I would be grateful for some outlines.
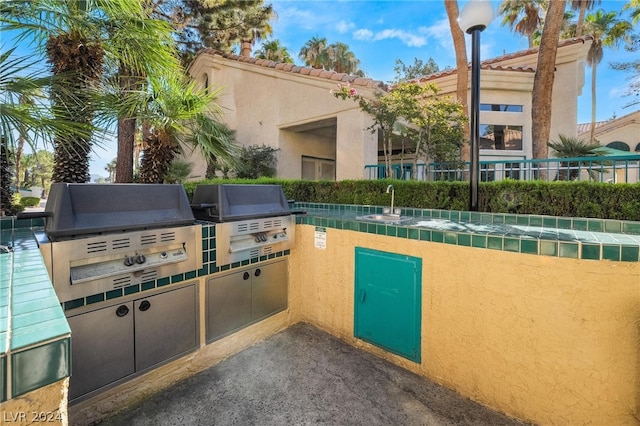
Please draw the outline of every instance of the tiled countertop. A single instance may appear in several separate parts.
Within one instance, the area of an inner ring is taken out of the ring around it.
[[[3,401],[47,385],[68,376],[70,372],[70,329],[52,285],[38,248],[30,228],[32,224],[30,220],[18,221],[13,218],[2,218],[0,222],[0,245],[12,247],[13,251],[0,253],[0,355],[0,393]]]
[[[640,262],[640,222],[613,220],[491,213],[403,208],[400,215],[407,219],[398,224],[388,224],[364,220],[360,216],[382,213],[382,206],[367,206],[308,203],[296,203],[293,208],[307,212],[307,216],[298,216],[297,223],[385,235],[434,242],[531,254],[594,260],[629,261]]]

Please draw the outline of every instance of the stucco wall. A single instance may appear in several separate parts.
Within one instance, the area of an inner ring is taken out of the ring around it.
[[[326,250],[314,248],[314,226],[298,225],[296,245],[290,264],[290,303],[292,319],[307,321],[349,342],[441,383],[482,404],[516,417],[542,424],[571,425],[585,424],[610,425],[637,425],[640,420],[640,263],[586,261],[513,253],[408,240],[399,244],[397,239],[377,235],[327,228]],[[419,365],[353,338],[354,308],[354,250],[358,246],[422,257],[422,361]]]
[[[64,379],[4,402],[0,403],[0,424],[23,425],[41,424],[52,425],[62,425],[66,426],[69,422],[67,407],[69,378]]]
[[[264,144],[280,150],[278,154],[278,176],[285,178],[301,178],[301,155],[335,159],[337,164],[336,180],[363,178],[364,165],[377,162],[376,154],[377,146],[368,144],[372,135],[364,129],[370,125],[370,118],[360,110],[355,102],[336,99],[329,91],[337,87],[338,82],[327,78],[284,71],[204,53],[196,58],[189,71],[192,77],[202,85],[206,74],[211,88],[222,89],[216,102],[223,108],[222,120],[235,130],[237,142],[245,146]],[[299,131],[299,126],[332,118],[337,119],[338,125],[333,135],[323,136],[324,140],[319,141],[319,136],[309,132]],[[359,91],[371,91],[371,89],[358,86]]]

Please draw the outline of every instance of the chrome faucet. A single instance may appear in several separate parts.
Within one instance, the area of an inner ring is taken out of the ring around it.
[[[387,195],[390,191],[391,193],[391,197],[390,214],[394,214],[394,199],[395,191],[393,185],[389,184],[386,190]]]

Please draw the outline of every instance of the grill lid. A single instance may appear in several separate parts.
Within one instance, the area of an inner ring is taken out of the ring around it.
[[[183,185],[155,184],[100,184],[54,183],[51,187],[44,214],[46,218],[45,231],[51,240],[62,237],[83,236],[89,234],[189,225],[194,223],[195,219],[189,205]]]
[[[191,207],[196,219],[218,222],[224,222],[285,215],[292,214],[281,185],[254,185],[232,184],[213,184],[211,185],[200,185],[196,186]]]

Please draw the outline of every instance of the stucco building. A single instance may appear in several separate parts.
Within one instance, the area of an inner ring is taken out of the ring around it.
[[[277,175],[283,178],[340,180],[367,178],[365,166],[384,162],[377,135],[368,130],[372,123],[371,118],[360,110],[356,103],[335,98],[329,92],[340,83],[349,82],[360,94],[373,96],[374,92],[388,90],[382,82],[334,72],[222,53],[204,48],[189,67],[189,74],[202,86],[222,89],[217,101],[224,111],[223,120],[235,131],[238,142],[243,146],[266,145],[278,149]],[[531,121],[532,92],[538,49],[533,48],[483,61],[481,76],[481,141],[480,160],[519,160],[532,158],[531,128],[536,124]],[[556,62],[550,140],[557,139],[559,134],[577,136],[577,100],[584,84],[585,58],[592,40],[589,36],[562,41],[559,45]],[[447,70],[415,81],[435,83],[444,94],[455,96],[457,70]],[[190,158],[195,166],[194,175],[203,177],[206,166],[202,159]],[[410,154],[404,155],[405,161],[411,160]]]
[[[627,151],[631,153],[640,153],[640,110],[607,121],[595,122],[596,126],[594,135],[599,144],[605,146],[622,151]],[[580,123],[577,129],[579,138],[587,140],[590,138],[591,123]]]

